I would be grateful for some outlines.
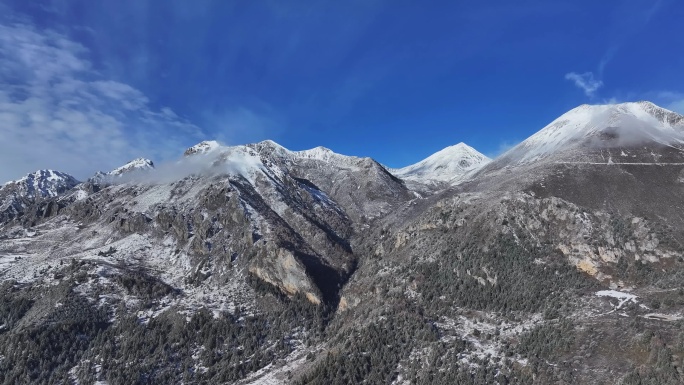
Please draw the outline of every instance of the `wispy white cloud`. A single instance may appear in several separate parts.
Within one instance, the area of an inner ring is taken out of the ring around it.
[[[494,159],[508,151],[522,142],[522,140],[516,139],[508,139],[506,140],[500,141],[497,148],[485,153],[486,156],[492,159]]]
[[[657,103],[662,103],[662,106],[666,108],[684,115],[684,93],[680,92],[666,91],[661,91],[657,93],[655,98]]]
[[[594,74],[591,72],[580,73],[572,72],[565,75],[565,79],[573,82],[578,88],[582,89],[587,96],[591,98],[595,96],[597,90],[603,86],[603,81],[595,79]]]
[[[677,100],[670,103],[666,106],[666,108],[684,115],[684,98]]]
[[[131,86],[104,78],[94,70],[85,47],[56,32],[41,30],[25,24],[0,24],[0,122],[0,183],[40,168],[53,168],[71,173],[82,179],[97,170],[108,170],[138,156],[161,160],[179,156],[183,148],[205,137],[200,128],[184,119],[168,108],[155,108],[143,93]]]
[[[603,77],[604,72],[606,67],[612,60],[616,53],[619,48],[619,46],[615,45],[617,46],[613,46],[609,49],[608,49],[601,59],[599,63],[597,73],[599,78]]]
[[[582,73],[571,72],[565,75],[565,80],[570,80],[590,98],[594,98],[597,92],[603,85],[602,79],[606,69],[622,46],[630,46],[633,36],[642,32],[652,20],[667,4],[662,0],[649,1],[620,2],[613,7],[608,19],[606,37],[610,45],[601,58],[595,71]],[[617,103],[621,98],[613,97],[603,103]],[[628,100],[633,99],[635,95],[629,95]],[[653,99],[652,95],[649,99]]]

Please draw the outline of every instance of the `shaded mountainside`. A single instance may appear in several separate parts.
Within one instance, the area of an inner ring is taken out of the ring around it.
[[[117,170],[131,171],[124,177],[93,178],[81,184],[73,183],[55,194],[22,200],[22,209],[2,218],[0,233],[0,383],[359,384],[678,384],[684,382],[684,231],[679,208],[683,201],[682,117],[646,102],[609,106],[583,106],[569,112],[491,163],[462,145],[452,146],[405,172],[387,169],[372,159],[343,156],[323,147],[293,152],[271,141],[231,147],[208,141],[189,148],[177,163],[152,169],[152,162],[136,161]],[[473,162],[461,163],[464,148]]]

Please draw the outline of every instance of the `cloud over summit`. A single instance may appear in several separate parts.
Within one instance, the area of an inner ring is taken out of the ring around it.
[[[591,98],[595,96],[597,90],[603,86],[603,81],[595,79],[593,72],[580,73],[572,72],[565,75],[565,79],[573,82],[576,86],[584,91],[585,95]]]
[[[162,159],[178,156],[184,147],[204,137],[200,128],[178,116],[170,108],[155,108],[144,94],[130,85],[104,78],[94,69],[87,48],[63,35],[50,30],[41,30],[29,24],[6,24],[0,23],[0,128],[0,184],[40,168],[56,168],[84,179],[96,170],[108,170],[138,156]]]

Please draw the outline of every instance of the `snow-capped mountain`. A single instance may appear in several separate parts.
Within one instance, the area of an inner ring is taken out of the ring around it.
[[[108,173],[108,175],[115,176],[120,176],[132,172],[145,171],[154,169],[154,164],[151,160],[144,158],[136,158],[128,163],[113,170]]]
[[[326,191],[340,206],[344,207],[347,215],[356,218],[363,216],[378,217],[392,208],[388,202],[397,202],[410,196],[405,186],[382,166],[373,159],[342,155],[323,147],[299,151],[292,151],[271,140],[266,140],[258,143],[233,146],[224,146],[214,142],[203,142],[186,150],[185,154],[192,154],[179,162],[178,166],[194,174],[240,176],[255,186],[259,178],[270,183],[290,177],[296,178],[302,183],[312,183],[318,189]]]
[[[74,188],[79,182],[72,176],[62,172],[53,170],[38,170],[18,180],[8,182],[0,188],[0,221],[4,221],[10,219],[15,218],[22,214],[26,208],[38,200],[56,197]]]
[[[462,181],[484,166],[492,160],[482,154],[472,147],[462,142],[444,149],[415,164],[403,168],[395,169],[389,169],[393,174],[401,179],[426,183],[444,182],[450,184],[456,184]]]
[[[189,156],[197,154],[205,154],[212,151],[222,146],[216,141],[203,141],[189,148],[184,152],[184,156]]]
[[[29,198],[41,198],[54,197],[68,191],[79,183],[73,176],[59,171],[51,170],[39,170],[25,176],[18,180],[8,182],[0,188],[0,191],[11,191],[21,196]]]
[[[626,161],[632,162],[645,160],[626,149],[639,147],[643,143],[668,147],[684,148],[684,116],[657,106],[652,103],[643,101],[630,103],[599,105],[582,105],[562,115],[541,130],[499,157],[496,162],[505,161],[507,166],[531,163],[544,159],[562,157],[568,161],[591,162]],[[595,157],[586,158],[587,152],[600,152],[606,150],[600,160]],[[619,148],[627,150],[608,154],[607,150]]]
[[[103,246],[113,242],[126,258],[134,258],[144,243],[151,250],[145,262],[146,267],[165,272],[166,279],[184,287],[189,282],[211,275],[216,282],[232,281],[240,293],[226,293],[226,297],[236,298],[251,290],[244,279],[247,273],[289,295],[302,294],[312,303],[335,303],[339,289],[356,265],[349,237],[367,222],[381,217],[412,197],[402,182],[372,159],[343,156],[324,148],[302,151],[290,151],[271,140],[247,145],[223,146],[211,141],[193,146],[184,153],[192,155],[154,169],[147,160],[139,159],[81,185],[68,194],[55,198],[49,206],[30,207],[22,218],[22,223],[35,223],[62,214],[96,232],[72,233],[74,250],[83,248],[77,240]],[[35,273],[16,263],[5,275],[31,280]],[[173,255],[171,247],[181,253],[171,269],[162,255]],[[225,266],[242,254],[250,255],[239,259],[240,269],[226,270]],[[143,178],[118,178],[141,170],[150,172]],[[220,258],[220,263],[208,262],[207,258]],[[37,250],[41,257],[51,258],[52,254],[43,254]]]
[[[258,174],[273,173],[280,175],[293,165],[303,161],[313,160],[322,162],[331,167],[345,166],[350,167],[363,161],[363,158],[341,155],[323,147],[318,147],[310,150],[298,151],[292,151],[271,140],[265,140],[260,142],[243,145],[228,146],[222,145],[215,141],[204,141],[187,149],[184,153],[185,157],[175,164],[178,168],[200,174],[225,174],[244,177],[252,182]]]
[[[465,188],[469,191],[527,191],[543,197],[553,196],[596,210],[607,208],[613,210],[647,216],[657,215],[684,227],[684,220],[673,207],[679,207],[684,199],[684,169],[684,116],[647,102],[632,102],[619,104],[597,105],[582,105],[567,112],[478,171]]]
[[[263,155],[271,158],[293,163],[312,161],[321,162],[330,166],[328,167],[357,169],[370,161],[375,162],[371,159],[345,155],[337,153],[325,147],[319,146],[308,150],[294,151],[290,150],[271,140],[266,140],[261,142],[246,145],[246,147],[251,148]]]
[[[207,141],[191,147],[180,160],[153,168],[151,162],[137,160],[104,175],[117,183],[87,183],[37,199],[28,199],[30,185],[35,197],[51,190],[34,179],[57,183],[59,175],[46,172],[0,188],[11,193],[21,215],[0,214],[0,367],[0,383],[158,383],[323,384],[332,383],[636,383],[681,384],[683,297],[680,283],[684,269],[684,219],[680,216],[684,193],[684,162],[680,148],[681,116],[644,102],[624,105],[581,107],[567,113],[517,148],[492,162],[465,144],[454,145],[421,162],[392,173],[372,159],[342,155],[322,147],[294,152],[270,140],[236,147]],[[144,178],[116,177],[145,169]],[[464,175],[457,187],[442,189]]]
[[[100,184],[105,184],[114,183],[121,180],[125,176],[129,176],[144,172],[149,172],[155,169],[154,164],[150,159],[142,158],[137,158],[127,163],[108,172],[104,172],[100,171],[90,178],[89,177],[89,182]]]

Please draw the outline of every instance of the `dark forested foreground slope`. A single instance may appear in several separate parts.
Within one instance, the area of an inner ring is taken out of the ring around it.
[[[645,102],[608,106],[580,106],[492,162],[473,151],[445,151],[401,172],[401,179],[370,158],[347,157],[323,148],[294,152],[269,141],[228,148],[209,141],[190,148],[179,162],[156,169],[144,158],[80,183],[64,173],[43,171],[0,187],[0,384],[361,384],[684,384],[684,117]]]

